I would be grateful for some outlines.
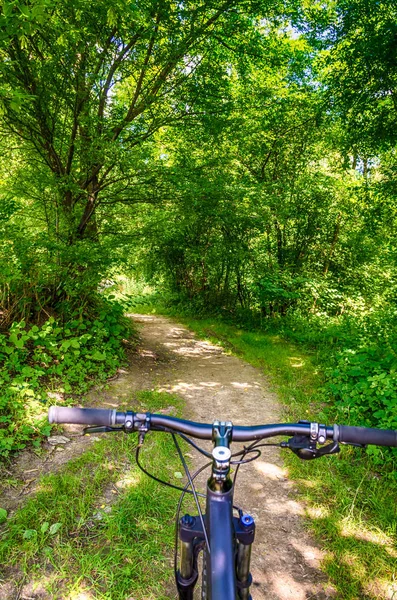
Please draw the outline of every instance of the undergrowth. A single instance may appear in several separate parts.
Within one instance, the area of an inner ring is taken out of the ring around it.
[[[51,429],[46,418],[47,404],[55,398],[58,404],[71,403],[76,396],[85,393],[93,385],[105,380],[116,371],[124,355],[122,339],[131,335],[130,323],[122,317],[123,310],[120,304],[103,300],[96,315],[92,319],[76,315],[68,321],[63,323],[52,316],[40,326],[27,324],[23,321],[13,323],[8,331],[0,335],[0,456],[6,457],[10,452],[22,449],[29,442],[39,446],[42,436],[49,435]]]

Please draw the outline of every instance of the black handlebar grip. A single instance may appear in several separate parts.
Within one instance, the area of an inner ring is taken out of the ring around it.
[[[48,417],[49,423],[66,423],[92,425],[105,426],[114,426],[116,423],[116,411],[108,409],[81,408],[73,407],[65,407],[53,406],[49,408]]]
[[[375,445],[382,446],[397,447],[397,431],[389,430],[374,429],[362,427],[346,426],[339,426],[339,442],[352,443],[363,445]]]

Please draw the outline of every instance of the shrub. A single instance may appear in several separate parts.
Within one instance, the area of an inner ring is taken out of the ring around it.
[[[41,436],[49,434],[50,428],[46,419],[46,406],[54,396],[69,404],[75,396],[86,392],[94,384],[104,380],[114,373],[124,356],[122,340],[128,334],[127,329],[129,325],[122,317],[122,307],[114,303],[102,301],[97,317],[91,320],[85,319],[78,315],[63,325],[52,316],[41,326],[34,325],[30,327],[23,321],[12,323],[9,332],[0,336],[0,456],[6,456],[12,451],[22,449],[30,439],[39,446]]]

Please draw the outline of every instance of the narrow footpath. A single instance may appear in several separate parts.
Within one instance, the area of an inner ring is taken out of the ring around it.
[[[185,413],[187,418],[210,423],[213,419],[228,420],[240,425],[252,425],[280,421],[280,412],[277,396],[269,390],[269,383],[260,371],[238,358],[225,353],[221,347],[198,339],[184,327],[167,318],[149,315],[130,315],[138,325],[141,338],[140,355],[168,358],[169,369],[152,367],[153,386],[160,390],[181,395],[186,403]],[[251,591],[254,600],[324,600],[335,597],[333,591],[319,567],[323,554],[304,527],[305,508],[299,501],[299,495],[283,466],[278,448],[263,448],[259,459],[241,468],[237,482],[235,497],[235,503],[254,516],[257,528],[252,561],[252,573],[254,582]]]

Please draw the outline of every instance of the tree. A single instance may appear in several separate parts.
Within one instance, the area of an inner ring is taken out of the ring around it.
[[[90,281],[92,290],[101,274],[101,246],[90,243],[99,239],[98,222],[110,221],[117,203],[156,202],[157,198],[147,181],[151,178],[146,169],[145,143],[161,128],[194,115],[196,102],[206,91],[194,77],[198,68],[210,72],[216,46],[232,35],[239,35],[253,24],[253,4],[232,1],[168,2],[161,1],[125,2],[118,0],[100,1],[88,6],[84,0],[53,2],[49,0],[4,2],[0,16],[0,91],[2,128],[8,139],[17,139],[21,158],[15,191],[30,174],[31,185],[24,185],[26,202],[34,202],[37,218],[46,220],[47,239],[44,245],[56,247],[54,252],[45,251],[47,259],[51,253],[54,269],[44,286],[53,290],[65,289],[65,279]],[[261,11],[274,5],[271,0],[256,7]],[[8,194],[13,185],[10,180],[7,185]],[[73,293],[79,295],[81,291],[78,285]]]
[[[346,136],[349,150],[365,159],[375,155],[378,151],[396,143],[397,139],[397,130],[395,117],[397,105],[397,5],[390,0],[343,0],[336,3],[330,1],[328,11],[324,11],[327,16],[325,20],[319,20],[319,14],[309,13],[311,30],[309,35],[322,50],[320,66],[328,97],[336,114],[339,114],[346,128]]]

